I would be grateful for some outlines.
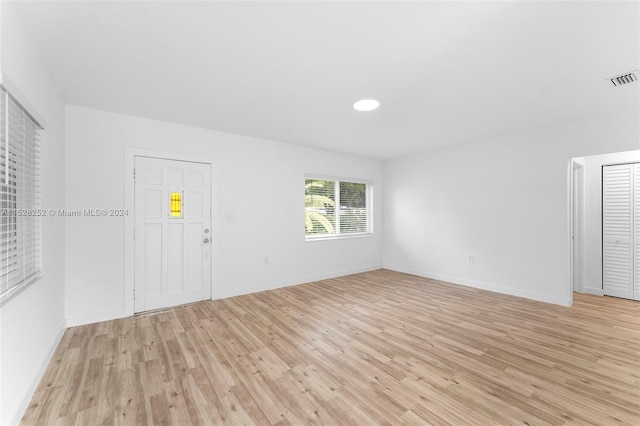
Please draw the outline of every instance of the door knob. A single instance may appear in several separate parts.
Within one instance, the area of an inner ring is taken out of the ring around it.
[[[203,242],[206,244],[210,242],[210,239],[208,238],[204,238]]]

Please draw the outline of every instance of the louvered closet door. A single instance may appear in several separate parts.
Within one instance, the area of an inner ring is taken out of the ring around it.
[[[637,163],[632,166],[634,166],[634,239],[634,253],[635,257],[634,268],[634,285],[635,289],[634,300],[640,300],[640,163]]]
[[[634,217],[633,200],[633,179],[634,165],[603,166],[603,287],[605,295],[633,299],[634,268],[633,221]]]

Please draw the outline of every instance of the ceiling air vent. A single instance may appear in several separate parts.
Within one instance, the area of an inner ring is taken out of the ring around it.
[[[611,76],[610,80],[614,87],[625,85],[637,81],[640,74],[639,70],[635,70],[624,74],[612,77]]]

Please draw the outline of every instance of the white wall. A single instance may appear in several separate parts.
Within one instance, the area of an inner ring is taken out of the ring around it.
[[[381,229],[382,163],[378,161],[253,138],[67,105],[66,122],[66,208],[71,209],[94,208],[125,208],[125,147],[205,156],[216,160],[218,186],[218,208],[214,213],[213,239],[217,239],[218,258],[214,268],[214,298],[225,297],[377,268],[382,266]],[[66,250],[67,258],[66,314],[70,325],[79,324],[126,315],[125,296],[125,222],[123,218],[67,218]],[[304,241],[304,173],[312,173],[374,180],[374,217],[375,237],[309,242]],[[269,265],[264,264],[264,257],[269,257]]]
[[[571,303],[569,272],[568,176],[570,157],[637,149],[639,145],[639,115],[637,110],[622,114],[560,125],[482,142],[461,145],[388,161],[384,166],[385,184],[384,213],[385,218],[384,249],[384,267],[467,285],[565,305]],[[474,256],[476,263],[469,263],[468,256]]]
[[[19,421],[65,328],[64,307],[64,256],[65,220],[47,217],[43,221],[43,265],[44,277],[4,304],[0,308],[0,424],[13,424]],[[1,57],[2,69],[47,123],[47,128],[41,134],[41,157],[42,207],[62,206],[65,195],[64,184],[65,149],[64,144],[64,109],[63,102],[39,60],[9,2],[2,2],[1,41]]]
[[[584,292],[594,294],[603,295],[602,278],[602,165],[632,162],[640,162],[640,151],[629,151],[601,155],[589,156],[582,158],[585,168],[584,206],[585,232],[584,238],[585,244],[585,281]]]

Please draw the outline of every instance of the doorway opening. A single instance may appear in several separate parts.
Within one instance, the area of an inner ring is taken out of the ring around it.
[[[606,258],[604,227],[605,213],[603,207],[603,183],[605,167],[640,162],[640,150],[572,158],[570,163],[569,178],[569,217],[570,287],[573,291],[605,296],[605,266]],[[640,245],[629,242],[627,257],[631,265],[640,264]],[[640,192],[636,191],[636,195],[630,193],[630,197],[636,196],[640,201]],[[630,265],[627,270],[631,274],[632,270],[640,270]],[[640,233],[636,233],[637,241],[640,244]],[[629,216],[630,223],[633,227],[633,218]],[[612,258],[608,257],[609,267]],[[637,218],[640,224],[640,214]],[[640,290],[640,283],[636,288]],[[619,261],[614,258],[614,263]],[[640,297],[640,292],[636,292]]]

